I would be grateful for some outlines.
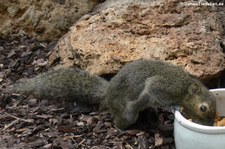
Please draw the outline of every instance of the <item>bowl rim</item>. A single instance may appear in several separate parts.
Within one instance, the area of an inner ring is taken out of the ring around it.
[[[186,127],[188,129],[203,133],[213,134],[217,133],[215,134],[221,134],[219,133],[224,134],[225,132],[225,126],[208,126],[195,123],[188,120],[182,116],[180,112],[176,110],[175,113],[175,121],[176,121],[181,125],[184,127]],[[224,91],[225,93],[225,88],[222,88],[218,89],[212,89],[209,91]]]

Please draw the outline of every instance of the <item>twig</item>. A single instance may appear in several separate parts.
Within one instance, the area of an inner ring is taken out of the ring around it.
[[[4,126],[5,127],[1,130],[4,131],[19,121],[17,118],[16,120],[15,120],[9,124]]]
[[[52,112],[64,110],[64,108],[61,108],[57,109],[51,109],[50,111]]]
[[[9,124],[8,125],[4,125],[6,126],[1,130],[3,131],[7,129],[19,121],[24,121],[25,122],[32,123],[35,121],[32,119],[23,119],[12,115],[8,113],[6,113],[6,116],[11,117],[17,119],[13,121]]]
[[[83,144],[86,140],[87,139],[83,139],[78,145],[79,146]]]
[[[33,123],[35,121],[32,119],[25,119],[14,116],[8,113],[6,113],[7,115],[18,120],[30,123]]]

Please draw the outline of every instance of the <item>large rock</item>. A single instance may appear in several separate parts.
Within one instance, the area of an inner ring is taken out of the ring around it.
[[[0,0],[0,36],[8,37],[14,34],[26,34],[36,37],[40,40],[52,40],[62,36],[66,32],[70,26],[76,22],[79,18],[91,10],[97,4],[99,0],[15,0],[17,1]]]
[[[90,72],[98,75],[115,73],[120,69],[122,65],[128,62],[139,59],[154,59],[171,62],[177,65],[181,66],[191,74],[203,79],[218,75],[225,67],[223,50],[225,50],[224,27],[221,20],[225,17],[224,9],[220,7],[189,5],[188,1],[183,3],[178,0],[164,0],[156,1],[152,0],[146,3],[129,3],[113,6],[92,15],[86,15],[75,24],[71,29],[58,43],[50,57],[50,64],[60,59],[60,65],[67,66],[72,66],[77,65]]]

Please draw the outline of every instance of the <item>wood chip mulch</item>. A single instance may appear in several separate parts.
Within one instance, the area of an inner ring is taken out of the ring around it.
[[[93,111],[89,113],[83,113],[76,111],[72,108],[68,108],[60,103],[53,103],[44,99],[37,99],[31,96],[25,97],[21,95],[5,93],[4,88],[10,84],[21,78],[32,77],[40,73],[49,69],[46,67],[47,63],[47,59],[56,42],[49,43],[39,42],[36,40],[25,36],[9,40],[0,38],[0,149],[28,149],[32,148],[49,149],[72,149],[76,148],[81,149],[175,149],[174,145],[173,130],[173,121],[174,117],[172,113],[164,109],[159,109],[160,113],[160,123],[157,129],[145,127],[136,126],[132,129],[121,131],[117,130],[113,125],[110,113],[103,111]]]

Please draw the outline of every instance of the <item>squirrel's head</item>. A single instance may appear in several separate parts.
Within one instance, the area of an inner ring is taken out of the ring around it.
[[[183,110],[181,112],[186,118],[191,119],[192,119],[193,122],[204,125],[213,125],[216,113],[216,102],[215,98],[211,92],[202,84],[199,82],[191,84],[188,88],[188,94],[186,95],[186,99],[184,100],[183,101],[181,105]]]

